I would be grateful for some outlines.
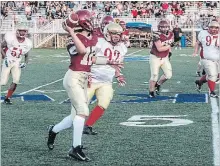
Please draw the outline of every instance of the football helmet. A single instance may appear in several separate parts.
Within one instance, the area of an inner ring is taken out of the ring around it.
[[[217,35],[219,33],[219,29],[220,25],[219,24],[216,20],[213,20],[209,23],[208,28],[208,32],[212,35]]]
[[[113,45],[117,45],[119,41],[120,42],[121,41],[123,30],[121,26],[119,24],[115,23],[110,23],[106,26],[105,26],[103,34],[104,34],[105,39]]]
[[[158,24],[158,31],[160,31],[162,33],[167,34],[170,28],[170,26],[168,22],[169,21],[163,20],[161,20]]]
[[[92,32],[93,30],[93,24],[92,17],[91,13],[87,10],[79,10],[75,13],[77,14],[79,19],[78,23],[80,27],[87,31]]]
[[[120,21],[119,24],[123,29],[124,31],[126,28],[126,23],[124,21]]]
[[[28,28],[25,24],[21,23],[17,25],[16,30],[16,34],[17,38],[23,39],[28,36]]]
[[[109,24],[110,22],[114,22],[114,21],[113,17],[109,16],[106,16],[102,18],[100,25],[102,32],[104,31],[105,26]]]

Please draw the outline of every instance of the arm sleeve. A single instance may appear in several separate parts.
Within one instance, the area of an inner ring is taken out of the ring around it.
[[[199,32],[197,40],[201,43],[202,39],[202,34],[203,33]]]
[[[155,32],[155,34],[154,32],[152,37],[153,37],[152,41],[153,39],[153,42],[155,42],[159,40],[160,40],[160,34]]]
[[[11,43],[12,36],[10,32],[6,32],[6,33],[4,37],[7,44]]]

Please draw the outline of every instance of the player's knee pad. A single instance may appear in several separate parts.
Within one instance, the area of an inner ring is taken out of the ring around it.
[[[86,103],[82,105],[74,109],[76,109],[76,115],[80,115],[89,116],[89,109],[87,103]]]
[[[98,100],[98,105],[104,109],[106,110],[108,107],[111,101],[111,98],[107,98],[109,99],[104,99]]]
[[[208,80],[215,82],[218,80],[218,75],[208,75]]]
[[[158,74],[155,74],[151,75],[150,81],[151,80],[157,82],[158,80]]]
[[[168,73],[164,74],[165,78],[167,79],[171,79],[172,75],[172,72],[166,72]]]
[[[7,81],[1,81],[0,84],[0,86],[5,86],[7,83]]]

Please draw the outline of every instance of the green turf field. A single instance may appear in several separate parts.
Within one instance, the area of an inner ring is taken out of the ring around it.
[[[212,109],[210,99],[206,102],[205,94],[208,92],[207,85],[203,85],[201,100],[195,88],[194,81],[198,78],[195,74],[199,57],[191,57],[192,49],[187,48],[180,50],[173,50],[173,55],[171,61],[173,69],[173,76],[162,88],[161,95],[155,98],[159,100],[152,101],[144,95],[148,94],[148,83],[150,76],[150,70],[148,60],[149,50],[145,49],[129,49],[128,58],[125,64],[124,74],[127,80],[127,85],[124,87],[119,87],[114,83],[115,91],[113,101],[101,119],[93,128],[100,133],[95,136],[91,136],[83,135],[83,145],[87,148],[85,151],[92,160],[88,163],[80,162],[67,158],[67,153],[72,143],[72,130],[69,129],[58,134],[55,147],[53,151],[49,151],[46,145],[47,135],[47,126],[58,122],[70,113],[70,104],[67,103],[59,104],[68,98],[62,84],[62,79],[68,68],[68,63],[69,57],[64,49],[57,50],[51,49],[33,49],[30,59],[30,64],[23,70],[21,80],[15,94],[34,95],[40,94],[49,96],[54,101],[22,101],[20,97],[12,99],[13,105],[9,105],[1,104],[2,138],[2,166],[78,166],[82,165],[91,166],[219,166],[219,127],[216,121],[216,113],[212,113]],[[178,102],[174,100],[176,94],[193,94],[188,102]],[[3,96],[8,87],[2,87]],[[198,102],[193,100],[198,98]],[[89,106],[92,109],[94,105]],[[216,131],[214,135],[212,131]]]

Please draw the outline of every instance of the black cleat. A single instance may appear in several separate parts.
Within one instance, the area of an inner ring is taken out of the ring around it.
[[[159,86],[156,82],[155,89],[155,91],[158,96],[160,93],[160,84]]]
[[[218,95],[213,91],[210,92],[210,97],[214,98],[218,98]]]
[[[196,76],[201,77],[201,73],[200,72],[196,72]]]
[[[199,92],[201,92],[201,89],[202,85],[199,80],[196,80],[195,82],[196,86],[196,90]]]
[[[49,129],[48,132],[48,138],[47,145],[49,149],[49,150],[53,150],[54,148],[54,143],[56,136],[58,133],[53,132],[52,130],[54,126],[55,125],[51,125],[47,128]]]
[[[12,103],[9,98],[5,98],[4,101],[5,104],[11,105]]]
[[[82,150],[83,148],[84,147],[80,145],[74,148],[74,147],[71,148],[68,154],[68,156],[73,158],[77,160],[84,161],[88,162],[92,160],[91,159],[85,156],[85,155]]]
[[[155,96],[154,92],[149,92],[149,97],[151,98],[155,98]]]
[[[92,126],[89,126],[85,125],[84,127],[83,134],[93,135],[97,135],[98,133],[94,131],[93,130]]]

